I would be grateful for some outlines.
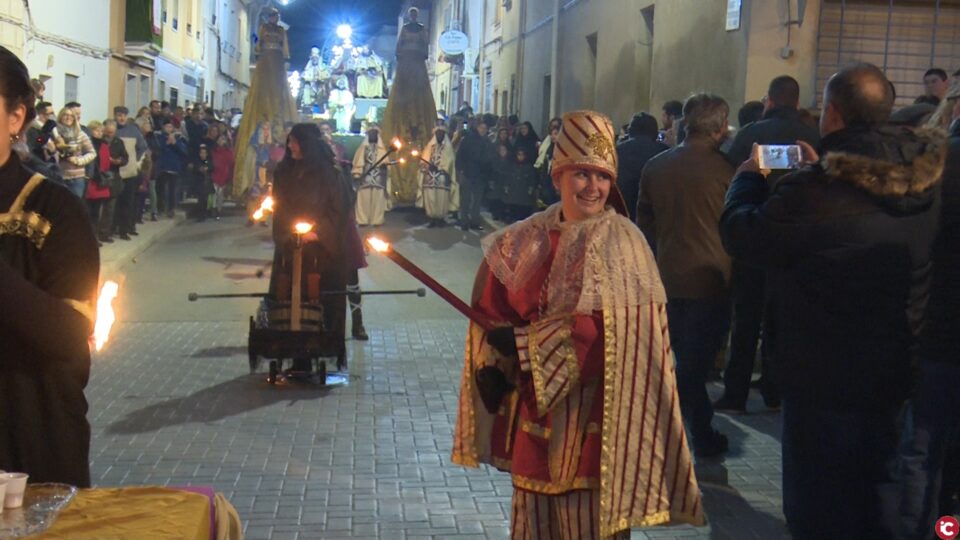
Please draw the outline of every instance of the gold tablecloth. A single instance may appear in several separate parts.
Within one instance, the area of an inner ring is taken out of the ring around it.
[[[161,539],[196,540],[210,540],[210,498],[201,494],[159,487],[126,487],[122,488],[101,488],[80,490],[73,501],[62,511],[53,526],[42,534],[27,537],[32,540],[68,539],[73,540],[157,540]]]

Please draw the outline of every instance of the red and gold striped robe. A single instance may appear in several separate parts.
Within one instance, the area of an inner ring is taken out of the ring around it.
[[[588,314],[574,313],[541,317],[542,286],[548,276],[559,233],[550,230],[550,255],[524,286],[509,291],[484,262],[478,274],[473,305],[494,319],[514,326],[519,358],[504,358],[485,342],[485,332],[472,323],[468,332],[452,461],[468,467],[486,463],[512,473],[515,487],[546,494],[561,494],[577,489],[598,489],[600,497],[600,531],[604,538],[624,529],[675,522],[705,523],[700,495],[681,419],[664,302],[645,297],[621,309],[607,308]],[[486,413],[475,387],[474,372],[485,365],[498,365],[518,387],[505,400],[497,416]],[[638,230],[627,221],[628,227],[615,227],[619,234],[636,235],[620,241],[626,248],[650,250]],[[650,258],[632,257],[638,264]],[[624,304],[611,300],[604,305]]]

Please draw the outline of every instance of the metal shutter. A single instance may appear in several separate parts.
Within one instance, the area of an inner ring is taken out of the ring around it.
[[[821,5],[818,45],[817,88],[821,92],[826,80],[842,66],[854,62],[870,62],[882,68],[897,89],[897,107],[911,104],[915,98],[923,94],[922,78],[925,71],[932,67],[941,67],[950,75],[960,67],[960,0],[824,0]]]

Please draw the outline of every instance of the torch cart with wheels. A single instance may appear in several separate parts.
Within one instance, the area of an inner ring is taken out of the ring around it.
[[[345,336],[343,330],[337,331],[324,329],[322,305],[304,301],[299,306],[301,319],[297,329],[293,328],[293,312],[297,311],[290,302],[279,302],[264,298],[261,304],[256,317],[251,316],[249,321],[248,354],[251,373],[258,371],[262,360],[269,360],[268,382],[275,383],[286,370],[285,361],[291,361],[290,369],[309,375],[303,368],[306,363],[322,385],[327,381],[327,359],[336,358],[336,371],[342,370],[346,365]]]
[[[312,223],[298,222],[294,227],[292,257],[286,261],[280,259],[273,279],[276,298],[265,297],[256,318],[251,317],[248,350],[251,372],[257,371],[261,358],[270,359],[268,381],[274,384],[282,373],[306,379],[315,373],[321,384],[325,384],[327,377],[326,358],[335,358],[338,372],[346,366],[344,291],[327,291],[327,295],[321,293],[321,277],[317,269],[317,252],[308,257],[313,264],[304,264],[305,252],[310,251],[303,237],[315,228]],[[293,363],[289,369],[284,369],[284,360],[289,360]],[[328,309],[340,307],[329,313],[324,312],[324,304]]]
[[[328,384],[328,359],[335,359],[337,372],[346,368],[345,302],[326,302],[327,305],[338,306],[338,311],[325,314],[322,300],[337,296],[344,300],[347,294],[374,295],[415,294],[419,297],[425,296],[425,289],[364,291],[349,293],[345,290],[321,290],[320,275],[315,272],[308,273],[303,281],[304,235],[312,230],[314,225],[300,222],[295,225],[295,240],[289,265],[281,264],[281,272],[271,278],[278,280],[275,299],[265,293],[216,294],[202,295],[191,292],[187,299],[194,301],[203,298],[262,298],[257,314],[249,318],[248,354],[251,373],[258,371],[262,360],[269,360],[269,383],[276,383],[282,376],[289,375],[301,378],[317,377],[319,384]],[[284,361],[291,361],[291,366],[285,369]],[[307,291],[303,291],[305,281]]]

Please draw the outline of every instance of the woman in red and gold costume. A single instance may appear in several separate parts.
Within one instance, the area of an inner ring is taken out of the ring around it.
[[[484,259],[475,282],[473,305],[502,326],[490,332],[470,323],[452,461],[468,467],[486,463],[513,474],[512,539],[556,539],[629,538],[629,528],[680,522],[704,524],[704,513],[680,414],[663,287],[651,250],[639,230],[631,223],[615,185],[617,167],[613,126],[607,117],[589,110],[565,114],[551,174],[562,201],[483,240]]]

